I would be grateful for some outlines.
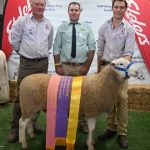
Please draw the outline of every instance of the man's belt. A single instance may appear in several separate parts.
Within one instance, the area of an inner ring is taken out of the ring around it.
[[[33,58],[27,58],[23,56],[20,55],[20,57],[29,61],[33,61],[37,62],[42,61],[48,59],[48,57],[36,58],[31,59]]]
[[[109,64],[110,62],[103,60],[101,60],[101,66],[104,66]]]
[[[80,63],[68,62],[62,62],[62,64],[74,66],[80,66],[84,64],[85,63]]]

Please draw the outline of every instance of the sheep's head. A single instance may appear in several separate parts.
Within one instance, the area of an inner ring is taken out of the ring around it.
[[[131,62],[125,58],[120,58],[118,59],[117,59],[111,62],[111,65],[115,66],[114,67],[121,76],[125,78],[134,77],[138,79],[143,80],[144,78],[143,74],[141,73],[143,72],[139,72],[136,66]]]

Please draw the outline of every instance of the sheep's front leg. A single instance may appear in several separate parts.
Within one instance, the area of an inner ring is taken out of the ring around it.
[[[93,132],[95,128],[96,120],[96,118],[91,118],[87,119],[87,120],[89,131],[87,141],[88,150],[94,150],[93,141]]]
[[[32,119],[30,118],[23,119],[22,116],[19,121],[19,143],[21,143],[22,147],[22,149],[27,149],[26,135],[26,131],[27,125],[30,121]]]

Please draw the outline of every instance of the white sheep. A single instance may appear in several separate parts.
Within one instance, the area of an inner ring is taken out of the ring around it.
[[[139,77],[137,70],[134,65],[132,65],[128,60],[124,58],[119,59],[115,60],[104,68],[99,74],[83,76],[83,79],[81,93],[80,108],[80,112],[84,113],[88,123],[89,132],[88,136],[87,141],[88,150],[94,150],[93,142],[93,137],[92,133],[95,128],[96,117],[103,113],[107,112],[108,114],[112,110],[118,95],[119,94],[126,94],[128,89],[126,82],[128,77],[132,76]],[[41,110],[45,110],[47,106],[47,93],[48,83],[51,76],[47,74],[34,74],[24,78],[20,85],[20,101],[22,116],[19,122],[19,141],[22,145],[22,148],[25,149],[27,148],[26,138],[26,134],[25,132],[27,127],[27,131],[30,137],[34,137],[33,128],[31,124],[32,122],[31,120],[35,113]]]

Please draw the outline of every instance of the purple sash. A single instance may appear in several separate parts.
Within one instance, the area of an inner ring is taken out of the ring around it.
[[[67,76],[63,76],[61,79],[59,86],[57,97],[57,106],[56,123],[56,145],[65,145],[65,143],[67,131],[68,118],[69,108],[68,109],[69,105],[71,89],[72,77]]]

